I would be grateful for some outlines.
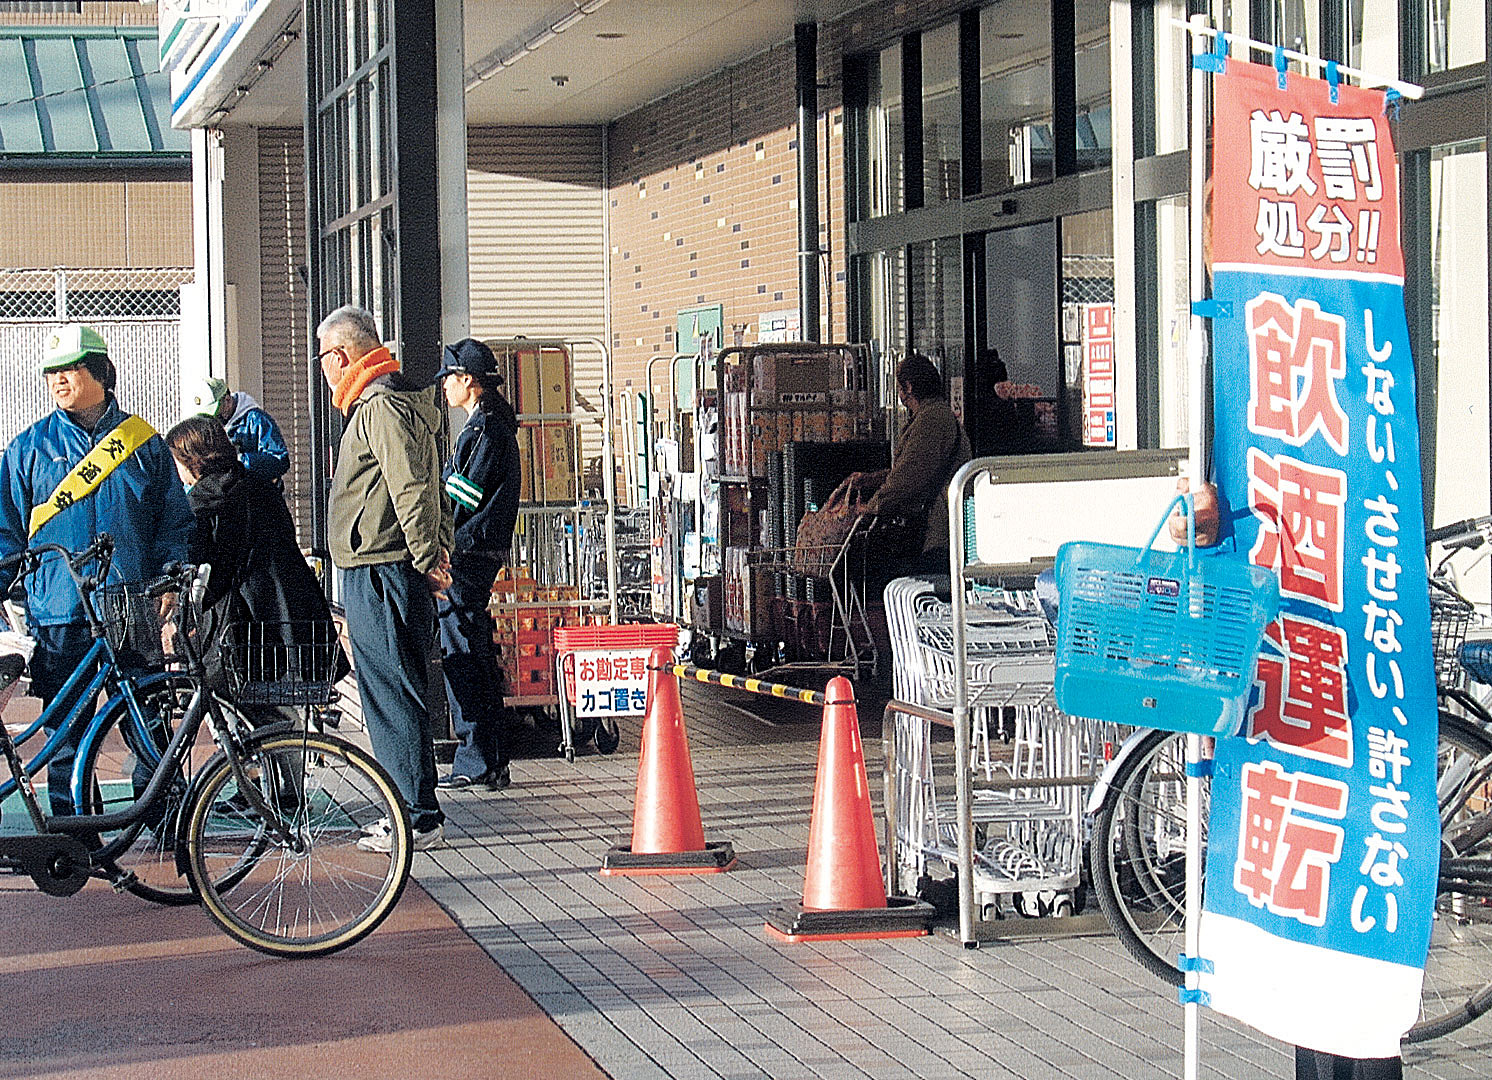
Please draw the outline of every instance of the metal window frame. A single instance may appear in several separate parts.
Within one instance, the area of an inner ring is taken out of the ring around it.
[[[308,321],[313,330],[330,311],[350,302],[371,311],[401,364],[402,377],[411,385],[428,385],[439,363],[442,313],[436,149],[436,0],[309,0],[304,9],[307,96],[304,118],[308,253]],[[325,507],[334,437],[339,431],[322,375],[313,360],[308,373],[312,441],[318,450],[312,466],[312,547],[323,552],[327,543]]]

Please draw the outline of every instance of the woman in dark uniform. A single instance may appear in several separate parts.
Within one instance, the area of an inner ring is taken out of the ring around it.
[[[442,368],[437,373],[447,404],[470,414],[441,473],[445,492],[454,504],[455,537],[450,570],[452,582],[438,608],[444,672],[453,728],[458,743],[450,773],[438,780],[440,788],[455,789],[483,786],[494,791],[508,787],[510,776],[504,730],[503,677],[493,644],[494,625],[487,607],[499,569],[508,562],[519,500],[520,472],[515,411],[497,389],[504,382],[490,348],[471,338],[444,347]]]

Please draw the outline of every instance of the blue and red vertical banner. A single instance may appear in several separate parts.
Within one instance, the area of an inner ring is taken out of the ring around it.
[[[1423,551],[1424,531],[1415,390],[1404,309],[1395,161],[1383,94],[1231,61],[1215,81],[1213,236],[1215,469],[1225,516],[1225,549],[1280,574],[1282,616],[1266,638],[1241,737],[1218,739],[1212,783],[1206,885],[1198,954],[1211,968],[1200,980],[1212,1006],[1281,1040],[1352,1057],[1392,1057],[1417,1014],[1438,874],[1437,717]]]

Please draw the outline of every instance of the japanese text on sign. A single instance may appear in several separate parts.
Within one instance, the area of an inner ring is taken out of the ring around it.
[[[577,715],[583,717],[632,715],[642,715],[646,712],[648,651],[620,649],[601,651],[578,651],[572,654],[574,677],[574,699]]]

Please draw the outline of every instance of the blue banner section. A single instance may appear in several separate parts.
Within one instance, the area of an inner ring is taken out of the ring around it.
[[[1421,478],[1414,381],[1400,281],[1389,275],[1278,273],[1241,269],[1235,265],[1215,273],[1212,295],[1231,311],[1214,321],[1215,472],[1224,514],[1222,550],[1280,573],[1281,617],[1265,639],[1241,737],[1218,739],[1211,795],[1205,910],[1252,923],[1280,938],[1401,965],[1422,966],[1428,947],[1439,860],[1439,823],[1435,792],[1438,726],[1425,577]],[[1332,998],[1352,988],[1321,988]]]

